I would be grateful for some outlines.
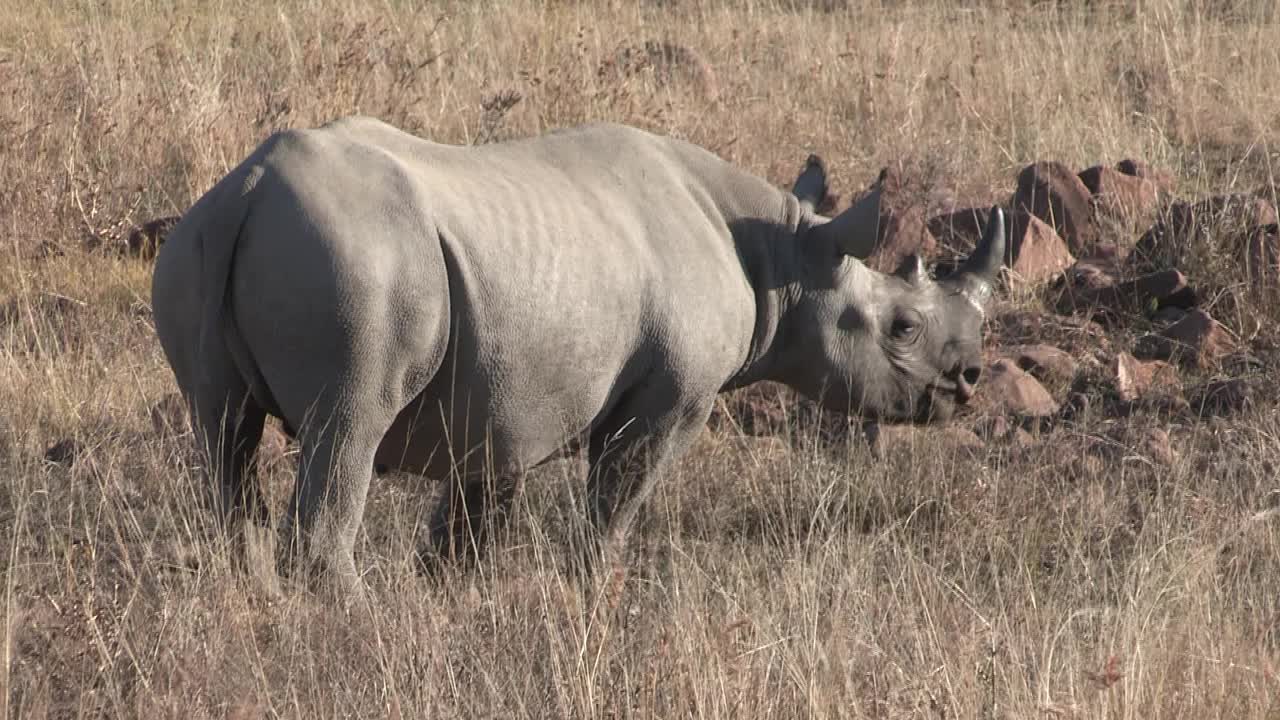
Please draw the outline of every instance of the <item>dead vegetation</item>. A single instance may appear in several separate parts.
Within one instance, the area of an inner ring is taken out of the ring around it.
[[[590,119],[617,120],[688,138],[787,187],[811,151],[823,155],[837,189],[852,197],[888,166],[917,172],[927,212],[1007,201],[1020,169],[1046,159],[1076,170],[1136,157],[1169,174],[1171,196],[1188,200],[1230,194],[1276,200],[1280,87],[1274,6],[1259,0],[1120,3],[795,1],[465,4],[380,2],[164,4],[0,2],[0,423],[0,566],[3,570],[0,682],[6,717],[1234,717],[1273,717],[1280,689],[1280,549],[1276,291],[1222,256],[1222,232],[1196,230],[1163,247],[1233,343],[1231,352],[1206,366],[1140,367],[1124,355],[1160,326],[1151,307],[1131,307],[1121,324],[1058,313],[1050,297],[1012,288],[990,324],[993,359],[1013,347],[1054,344],[1079,363],[1067,380],[1014,353],[1011,367],[1042,379],[1058,408],[1050,421],[995,420],[888,433],[871,444],[786,400],[721,417],[658,493],[636,534],[631,576],[603,596],[582,591],[561,568],[580,513],[578,462],[556,462],[531,479],[516,521],[483,568],[433,581],[414,572],[415,533],[434,491],[402,476],[375,482],[357,555],[376,601],[370,615],[347,617],[300,591],[269,599],[236,573],[201,501],[200,470],[149,320],[149,262],[115,252],[135,224],[178,214],[269,132],[361,111],[446,142],[494,142]],[[291,480],[289,448],[280,444],[268,469],[276,499]],[[1134,395],[1133,379],[1145,369],[1169,391]]]

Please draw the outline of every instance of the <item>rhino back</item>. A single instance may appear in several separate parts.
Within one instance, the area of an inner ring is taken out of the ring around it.
[[[449,306],[449,341],[437,376],[417,402],[450,405],[465,397],[466,408],[445,408],[445,415],[474,417],[475,438],[489,432],[497,454],[525,464],[553,451],[566,434],[586,429],[642,377],[661,372],[690,392],[713,393],[744,361],[755,318],[753,295],[729,226],[737,216],[772,211],[781,193],[693,146],[623,127],[593,126],[500,145],[465,148],[426,142],[375,121],[357,118],[310,131],[309,150],[282,154],[274,163],[295,203],[322,204],[299,215],[320,219],[320,257],[309,263],[309,273],[339,272],[351,283],[398,287],[415,284],[412,276],[397,282],[384,276],[416,272],[428,279],[442,262],[448,287],[401,294],[399,302],[432,302]],[[395,209],[376,213],[377,227],[368,227],[368,213],[343,213],[344,198],[394,205]],[[406,352],[428,352],[410,341]],[[403,411],[421,418],[421,406]]]

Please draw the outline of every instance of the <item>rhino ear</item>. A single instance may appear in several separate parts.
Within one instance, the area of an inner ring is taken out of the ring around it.
[[[927,273],[922,259],[916,252],[905,256],[894,273],[895,276],[900,278],[914,286],[918,286],[927,279]]]
[[[828,191],[827,173],[824,161],[817,154],[810,154],[807,159],[806,164],[793,185],[792,192],[799,200],[801,205],[811,212],[815,212],[818,206],[826,196]]]

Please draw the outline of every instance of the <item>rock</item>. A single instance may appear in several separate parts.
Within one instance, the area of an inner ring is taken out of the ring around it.
[[[1245,275],[1252,285],[1273,286],[1280,282],[1280,225],[1273,223],[1257,227],[1247,238],[1245,252]]]
[[[778,383],[762,382],[723,396],[716,403],[708,420],[708,427],[714,430],[758,435],[782,433],[788,425],[788,405],[792,395],[790,390]]]
[[[1111,465],[1127,462],[1145,462],[1162,467],[1171,467],[1177,463],[1178,455],[1166,430],[1160,428],[1124,423],[1091,443],[1088,448],[1089,453],[1098,456]]]
[[[992,363],[979,388],[975,404],[977,408],[991,414],[1011,415],[1021,417],[1039,418],[1051,416],[1058,411],[1058,405],[1039,381],[1024,371],[1013,360],[1001,359]]]
[[[1068,395],[1063,409],[1061,414],[1063,420],[1079,420],[1087,417],[1092,408],[1093,402],[1090,396],[1084,392],[1073,392]]]
[[[1093,290],[1114,287],[1120,280],[1120,269],[1115,261],[1108,258],[1091,257],[1079,260],[1069,270],[1064,279],[1069,286],[1076,289]]]
[[[1160,308],[1152,315],[1151,320],[1154,324],[1166,326],[1174,323],[1185,317],[1188,309],[1174,305],[1167,305]]]
[[[1159,190],[1155,183],[1143,177],[1123,173],[1119,170],[1103,166],[1095,166],[1082,171],[1079,176],[1092,195],[1095,217],[1106,218],[1120,225],[1120,229],[1132,233],[1148,227],[1154,222],[1159,200]]]
[[[183,433],[190,431],[191,427],[188,406],[180,393],[167,393],[157,404],[151,408],[150,417],[153,428],[158,434]]]
[[[1081,179],[1065,165],[1055,162],[1038,162],[1024,168],[1019,174],[1012,212],[1025,211],[1051,226],[1066,242],[1070,251],[1078,255],[1084,254],[1097,242],[1097,230],[1093,219],[1092,197]]]
[[[179,215],[154,219],[133,228],[128,235],[123,250],[127,256],[143,259],[151,259],[155,257],[160,246],[168,235],[181,219]]]
[[[1039,284],[1049,280],[1071,266],[1075,261],[1062,238],[1046,223],[1024,211],[1013,213],[1010,221],[1006,223],[1006,263],[1015,278],[1030,284]],[[990,208],[966,208],[934,217],[927,224],[927,229],[936,240],[940,255],[945,258],[959,259],[972,251],[984,232]]]
[[[1188,286],[1185,278],[1178,270],[1169,269],[1148,274],[1115,285],[1113,277],[1092,270],[1093,277],[1082,275],[1082,269],[1074,268],[1065,281],[1055,285],[1053,291],[1058,296],[1055,305],[1060,313],[1082,312],[1105,319],[1114,319],[1127,314],[1137,314],[1155,310],[1162,302],[1185,295]]]
[[[1255,402],[1255,387],[1245,379],[1238,378],[1211,381],[1198,387],[1190,393],[1189,402],[1192,412],[1201,417],[1220,416],[1242,412],[1254,406]]]
[[[51,463],[69,467],[73,465],[81,455],[83,451],[82,445],[76,440],[72,438],[65,438],[51,445],[44,453],[45,460]]]
[[[985,442],[994,442],[1006,440],[1018,427],[1003,415],[990,415],[980,418],[975,424],[972,431],[979,440]]]
[[[1016,213],[1010,225],[1009,250],[1006,261],[1014,276],[1029,284],[1037,285],[1048,281],[1059,275],[1075,263],[1075,259],[1068,250],[1065,243],[1053,229],[1037,218],[1024,212]]]
[[[1116,169],[1123,174],[1136,177],[1143,178],[1153,183],[1160,194],[1168,194],[1172,192],[1174,183],[1171,175],[1166,172],[1153,169],[1144,161],[1133,159],[1125,159],[1116,164]]]
[[[1119,397],[1126,402],[1134,402],[1151,394],[1175,392],[1180,388],[1180,378],[1175,368],[1168,363],[1160,360],[1150,361],[1143,361],[1126,352],[1122,352],[1117,355],[1114,371],[1115,388]]]
[[[1138,242],[1135,252],[1139,259],[1148,266],[1178,267],[1205,257],[1225,253],[1234,254],[1243,261],[1247,259],[1249,241],[1259,228],[1277,223],[1277,212],[1269,201],[1249,194],[1237,194],[1211,197],[1192,203],[1176,203],[1170,206],[1163,219],[1146,232]]]
[[[947,425],[937,428],[869,422],[863,426],[864,435],[873,456],[882,460],[895,453],[913,453],[924,447],[975,450],[985,447],[983,440],[971,430],[955,425]]]
[[[256,453],[256,461],[260,471],[269,472],[280,467],[286,467],[292,453],[290,440],[280,427],[273,423],[267,423],[264,428],[263,434]]]
[[[1230,349],[1233,343],[1226,330],[1202,309],[1194,309],[1178,321],[1157,333],[1146,335],[1139,339],[1135,347],[1134,355],[1141,359],[1170,360],[1184,365],[1207,368]]]
[[[1078,361],[1068,353],[1056,347],[1045,344],[1018,346],[1008,354],[1020,368],[1042,382],[1050,382],[1056,384],[1067,384],[1073,380],[1078,370]]]
[[[913,197],[907,181],[892,167],[882,168],[876,182],[850,206],[869,220],[868,233],[873,226],[875,233],[871,252],[865,262],[868,267],[883,272],[893,272],[909,254],[915,253],[926,259],[934,257],[938,250],[937,242],[925,224],[919,199]]]
[[[1170,436],[1166,430],[1157,428],[1143,428],[1137,438],[1136,449],[1156,465],[1171,467],[1177,463],[1178,453],[1174,448]]]
[[[990,210],[989,208],[963,208],[935,216],[926,222],[926,227],[936,240],[941,251],[946,255],[966,255],[975,248],[984,231]]]

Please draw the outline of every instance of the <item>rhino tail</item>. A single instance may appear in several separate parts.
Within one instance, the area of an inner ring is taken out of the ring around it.
[[[199,346],[200,357],[207,358],[221,356],[230,358],[236,370],[248,387],[251,396],[267,412],[279,416],[278,406],[271,394],[264,377],[237,326],[231,304],[232,275],[239,239],[248,219],[253,191],[265,171],[261,165],[252,166],[232,197],[225,193],[211,210],[211,220],[199,233],[204,291]]]

